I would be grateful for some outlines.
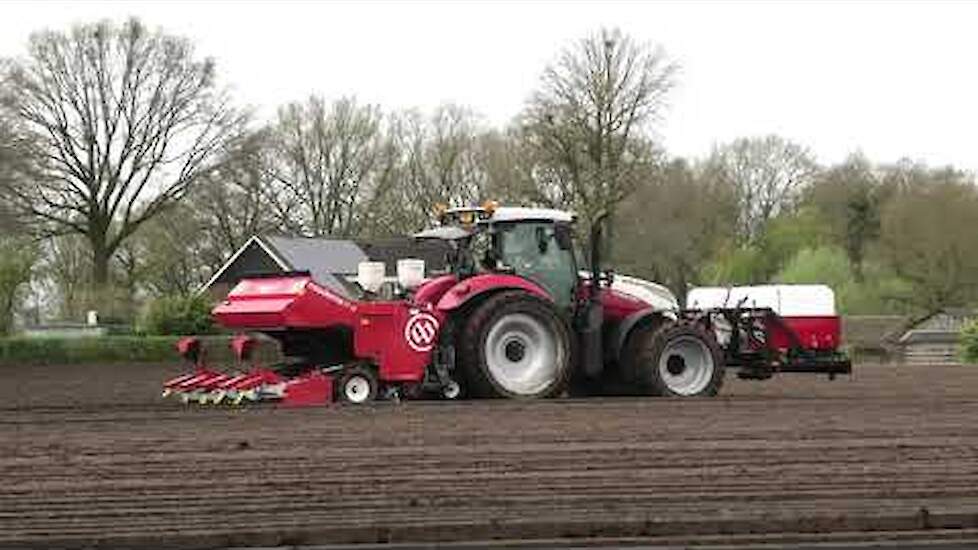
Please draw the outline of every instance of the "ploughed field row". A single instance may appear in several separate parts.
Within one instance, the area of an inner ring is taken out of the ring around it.
[[[201,546],[402,540],[456,540],[582,536],[679,536],[978,528],[978,370],[965,367],[857,367],[853,381],[785,377],[763,384],[729,380],[719,399],[690,401],[611,398],[520,403],[507,401],[382,403],[372,407],[307,409],[192,407],[157,401],[158,382],[173,373],[170,367],[49,367],[37,376],[57,383],[42,384],[21,370],[5,369],[0,396],[0,545],[184,545]]]

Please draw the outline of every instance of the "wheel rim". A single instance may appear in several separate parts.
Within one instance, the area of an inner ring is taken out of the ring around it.
[[[370,394],[370,381],[361,375],[354,375],[347,379],[344,389],[344,394],[347,400],[352,403],[362,403],[366,401]]]
[[[442,391],[443,395],[446,399],[456,399],[460,395],[461,391],[460,385],[455,381],[451,381],[444,386]]]
[[[529,396],[538,394],[552,385],[559,375],[559,364],[562,359],[557,343],[558,335],[541,320],[525,314],[510,314],[502,317],[497,321],[487,335],[485,350],[486,362],[490,375],[501,388],[512,394]]]
[[[697,395],[707,388],[713,376],[715,365],[713,357],[707,345],[697,338],[686,336],[675,339],[668,344],[660,357],[658,365],[660,376],[669,390],[680,395]]]

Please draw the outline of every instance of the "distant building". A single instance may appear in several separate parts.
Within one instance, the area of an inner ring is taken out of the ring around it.
[[[396,261],[403,258],[416,258],[425,260],[427,273],[445,271],[448,247],[443,241],[417,241],[410,237],[395,237],[367,240],[312,238],[257,235],[247,241],[211,278],[203,289],[217,296],[224,296],[241,279],[250,275],[280,273],[295,271],[308,271],[314,280],[345,295],[356,294],[355,282],[358,264],[363,261],[380,261],[385,263],[387,277],[396,277]]]
[[[964,326],[978,317],[978,312],[969,309],[949,308],[928,317],[914,325],[899,338],[902,361],[909,364],[943,364],[959,362],[958,352],[959,348],[959,335]]]

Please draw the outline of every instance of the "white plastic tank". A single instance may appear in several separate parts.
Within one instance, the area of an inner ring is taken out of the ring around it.
[[[378,292],[384,283],[385,275],[385,266],[384,262],[366,261],[358,264],[357,282],[363,290],[373,293]]]
[[[425,277],[425,261],[420,259],[407,258],[398,260],[396,265],[398,282],[401,287],[412,290],[418,287],[423,281]]]
[[[686,305],[687,309],[706,309],[718,307],[732,308],[740,304],[744,307],[769,308],[784,317],[835,316],[835,299],[833,290],[825,285],[801,284],[783,284],[781,285],[769,285],[695,288],[688,293]]]

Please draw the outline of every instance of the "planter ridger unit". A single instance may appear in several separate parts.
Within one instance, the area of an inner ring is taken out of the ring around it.
[[[484,207],[442,209],[439,226],[415,235],[419,239],[442,239],[451,244],[450,272],[425,279],[423,262],[409,259],[398,261],[398,282],[394,300],[378,298],[384,282],[383,264],[364,262],[359,273],[360,296],[316,282],[306,271],[244,278],[212,312],[217,322],[228,328],[269,336],[279,342],[287,362],[274,368],[244,367],[240,373],[223,373],[205,365],[197,338],[181,339],[178,351],[195,366],[193,371],[164,383],[164,392],[189,402],[210,403],[274,400],[296,405],[324,404],[335,400],[361,404],[378,398],[459,397],[541,398],[560,395],[619,394],[693,397],[717,395],[727,368],[743,378],[761,380],[786,372],[824,373],[831,377],[852,371],[849,359],[840,352],[840,326],[831,289],[820,285],[705,288],[691,290],[683,310],[672,294],[659,284],[600,270],[601,220],[594,223],[590,239],[590,268],[582,271],[573,241],[573,214],[551,209],[500,207],[488,202]],[[242,365],[248,365],[255,340],[239,334],[231,343]]]

